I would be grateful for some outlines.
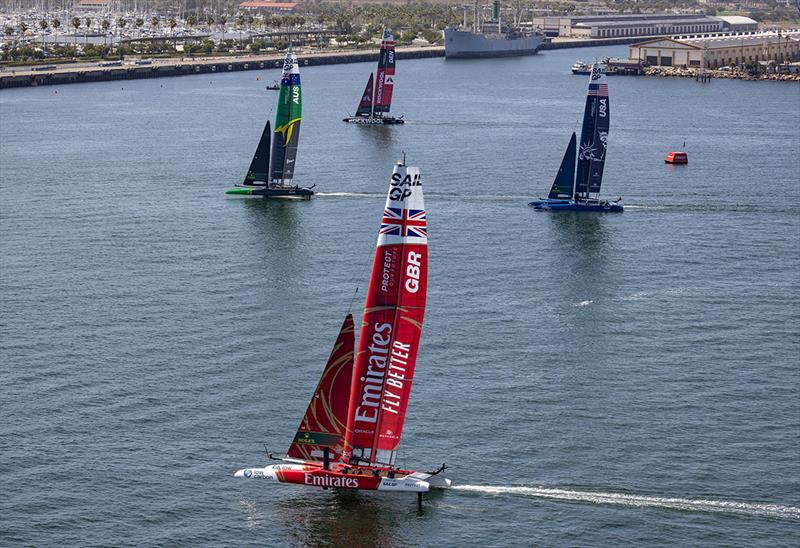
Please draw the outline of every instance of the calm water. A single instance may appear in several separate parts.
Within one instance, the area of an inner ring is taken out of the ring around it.
[[[254,72],[2,91],[0,95],[0,222],[1,294],[0,545],[294,545],[345,546],[462,545],[796,545],[800,527],[800,85],[783,83],[610,78],[612,121],[604,195],[626,200],[624,215],[557,215],[530,210],[526,201],[547,191],[583,107],[586,78],[568,73],[575,58],[626,54],[624,48],[551,52],[524,59],[449,62],[439,59],[401,62],[394,110],[412,122],[403,127],[367,128],[345,125],[372,64],[309,68],[303,72],[305,110],[296,180],[321,192],[309,203],[281,203],[224,196],[223,189],[242,178],[276,95],[263,89],[277,74]],[[263,444],[283,452],[293,434],[357,286],[362,288],[352,308],[360,310],[391,165],[403,153],[423,170],[431,232],[428,309],[403,446],[404,464],[430,470],[446,460],[458,489],[430,496],[421,515],[412,496],[339,493],[233,479],[234,469],[263,463]],[[662,157],[686,140],[690,165],[666,167]]]

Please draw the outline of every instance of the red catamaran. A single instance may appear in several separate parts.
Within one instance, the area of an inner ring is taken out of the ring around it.
[[[282,458],[270,457],[283,462],[261,468],[247,468],[235,472],[236,477],[257,478],[318,487],[411,492],[423,493],[432,488],[448,488],[452,481],[439,475],[445,465],[435,472],[425,473],[396,468],[395,462],[413,378],[426,300],[427,256],[427,221],[419,169],[398,163],[394,169],[382,218],[370,282],[367,293],[357,352],[354,357],[354,325],[352,315],[346,316],[321,378],[286,456]]]
[[[392,33],[390,29],[386,28],[383,33],[379,56],[377,73],[371,73],[357,109],[355,116],[342,119],[346,122],[369,125],[405,124],[402,117],[396,118],[388,115],[391,105],[395,74],[395,47]]]

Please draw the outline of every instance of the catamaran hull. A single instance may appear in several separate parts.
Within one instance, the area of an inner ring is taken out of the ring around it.
[[[324,470],[319,465],[299,464],[280,464],[259,468],[248,468],[237,471],[234,475],[238,477],[257,479],[263,479],[271,482],[303,485],[311,487],[402,492],[412,492],[421,493],[428,492],[432,487],[441,488],[448,488],[452,485],[449,479],[430,474],[405,471],[393,478],[387,477],[384,470],[383,475],[377,476],[370,473],[356,474],[332,470]]]
[[[365,125],[390,125],[405,124],[404,120],[400,118],[388,117],[375,117],[371,118],[365,117],[351,117],[343,119],[344,122]]]
[[[588,212],[623,212],[624,208],[621,204],[615,203],[587,203],[577,202],[570,200],[540,200],[531,202],[527,204],[537,210],[565,211]]]
[[[309,200],[314,193],[311,189],[298,187],[282,188],[250,187],[238,186],[234,188],[226,190],[225,194],[236,195],[259,196],[266,198],[273,199],[286,199]]]

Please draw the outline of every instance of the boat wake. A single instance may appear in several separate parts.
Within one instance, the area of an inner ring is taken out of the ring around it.
[[[382,197],[385,195],[378,193],[354,192],[318,192],[316,195],[319,197],[352,197],[356,198],[375,197]]]
[[[491,495],[514,495],[556,500],[597,504],[620,505],[647,508],[661,508],[691,512],[705,512],[724,513],[780,519],[800,520],[800,507],[787,506],[775,504],[712,500],[692,499],[650,496],[622,493],[580,491],[552,488],[542,488],[518,486],[501,486],[457,485],[452,489]]]

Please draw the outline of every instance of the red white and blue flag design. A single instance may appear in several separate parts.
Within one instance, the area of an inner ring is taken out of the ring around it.
[[[588,90],[587,95],[591,96],[595,96],[608,97],[608,87],[607,83],[602,83],[598,84],[590,84]]]
[[[392,235],[404,237],[416,237],[427,238],[427,219],[425,210],[392,208],[393,207],[385,208],[381,223],[380,234]]]

